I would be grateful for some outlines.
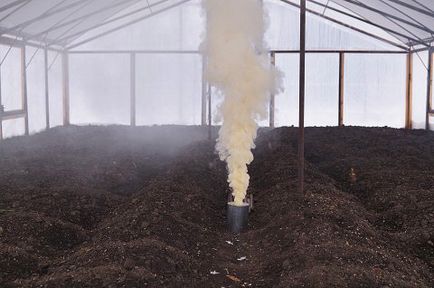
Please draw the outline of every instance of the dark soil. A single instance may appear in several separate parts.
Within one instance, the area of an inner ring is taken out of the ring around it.
[[[228,190],[225,167],[214,151],[214,143],[206,140],[207,130],[200,127],[73,127],[57,128],[32,136],[9,139],[0,144],[0,287],[242,287],[434,287],[434,132],[408,131],[384,128],[309,128],[306,132],[306,192],[304,196],[297,194],[296,128],[286,128],[261,131],[255,152],[255,162],[250,166],[251,182],[250,192],[255,198],[254,211],[250,214],[249,230],[237,237],[228,233],[225,226],[225,207]]]

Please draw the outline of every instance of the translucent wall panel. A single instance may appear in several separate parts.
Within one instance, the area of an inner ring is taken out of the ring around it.
[[[345,102],[344,121],[345,125],[377,126],[404,127],[405,121],[405,103],[406,79],[405,75],[406,67],[406,59],[405,55],[366,55],[348,54],[345,59]]]
[[[337,54],[307,54],[306,59],[306,85],[305,108],[305,126],[328,126],[337,125],[338,109],[338,58]],[[299,54],[276,54],[276,64],[284,74],[284,92],[276,97],[276,126],[298,126],[298,106],[299,88],[298,84],[299,80]]]
[[[276,96],[275,101],[275,120],[276,126],[289,126],[298,124],[298,102],[299,64],[299,54],[276,54],[276,65],[284,74],[283,84],[284,92]]]
[[[305,126],[332,126],[338,124],[338,89],[339,67],[339,58],[337,54],[307,54],[306,61],[306,87],[305,106],[306,110],[305,117]]]
[[[182,124],[187,125],[200,124],[201,120],[201,75],[202,69],[201,56],[188,54],[143,54],[137,56],[137,120],[137,125],[170,124]]]
[[[293,7],[278,1],[264,1],[266,10],[269,16],[268,23],[268,28],[266,34],[266,40],[270,49],[299,49],[299,41],[295,40],[299,38],[299,12]]]
[[[26,49],[27,77],[27,88],[28,102],[29,124],[29,132],[34,133],[44,129],[46,124],[45,121],[45,93],[44,60],[44,55],[43,50],[38,49],[34,48],[28,48]]]
[[[427,100],[426,102],[427,92],[427,76],[428,56],[428,52],[423,52],[416,55],[415,53],[413,56],[413,99],[412,103],[413,117],[413,128],[420,129],[425,129],[426,115],[426,108]]]
[[[8,138],[16,136],[24,135],[25,131],[24,120],[23,118],[21,118],[17,119],[7,120],[3,121],[3,138]]]
[[[61,56],[56,52],[48,52],[48,63],[50,67],[49,70],[49,102],[50,114],[49,112],[50,120],[50,127],[58,126],[63,124],[63,115],[62,92],[62,73]]]
[[[5,60],[1,66],[1,93],[2,103],[4,106],[6,111],[17,110],[22,108],[21,67],[21,50],[18,48],[12,48],[9,52],[9,46],[0,45],[0,61]]]
[[[71,123],[78,124],[129,124],[130,118],[130,91],[129,87],[130,83],[130,60],[129,55],[70,55],[70,115]]]

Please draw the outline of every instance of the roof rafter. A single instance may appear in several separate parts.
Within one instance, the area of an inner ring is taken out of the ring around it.
[[[409,38],[408,39],[408,35],[403,34],[394,30],[383,26],[369,20],[357,15],[349,13],[345,11],[341,10],[329,5],[324,4],[315,0],[307,0],[310,2],[317,5],[327,9],[330,10],[334,11],[341,14],[354,19],[360,21],[378,28],[387,32],[393,37],[404,44],[406,44],[399,39],[395,37],[398,36],[411,40],[417,41],[417,39]]]
[[[21,3],[29,1],[30,0],[17,0],[13,2],[8,4],[1,7],[0,8],[0,12],[2,12],[12,8],[21,4]]]
[[[0,30],[1,34],[7,34],[12,33],[17,30],[22,29],[36,22],[57,14],[80,5],[84,3],[90,1],[94,1],[92,0],[85,0],[77,1],[73,3],[60,8],[56,9],[59,5],[63,4],[66,0],[63,1],[57,4],[42,14],[34,18],[30,19],[12,27],[5,29],[4,28],[1,32]]]
[[[432,11],[428,11],[424,9],[422,9],[412,5],[400,0],[387,0],[394,3],[395,3],[413,10],[426,15],[431,16],[429,17],[434,17],[434,13]],[[415,2],[419,4],[419,5],[423,5],[419,3],[413,0]]]
[[[416,19],[412,16],[404,13],[403,11],[392,5],[383,0],[379,0],[383,3],[394,10],[418,24],[425,28],[426,31],[434,31],[430,29],[425,25],[418,20]],[[432,34],[434,33],[429,32]]]
[[[363,8],[381,15],[384,17],[392,19],[421,30],[431,34],[432,33],[434,33],[434,31],[430,29],[428,29],[416,23],[407,20],[392,14],[386,12],[365,4],[361,2],[352,0],[342,0],[349,3]]]
[[[431,9],[425,5],[419,2],[421,1],[418,0],[412,0],[414,3],[418,5],[424,9],[426,9],[426,11],[432,12],[434,15],[434,10],[432,9]]]
[[[168,6],[157,11],[155,11],[147,15],[134,20],[104,32],[94,36],[86,39],[70,46],[66,47],[67,50],[69,50],[77,47],[92,41],[107,35],[122,29],[135,24],[149,18],[167,11],[191,1],[192,0],[183,0]]]
[[[78,17],[73,19],[67,20],[68,19],[63,19],[54,25],[34,35],[34,38],[37,38],[56,30],[72,25],[76,23],[81,23],[86,20],[90,19],[91,17],[102,13],[120,6],[124,6],[126,3],[131,2],[136,2],[140,0],[123,0],[125,1],[121,1],[113,3],[112,4],[97,10]],[[60,36],[64,36],[63,34]],[[82,8],[78,9],[81,10]],[[49,42],[51,42],[50,39]],[[78,11],[73,11],[76,12]]]
[[[174,5],[177,6],[191,0],[172,0],[179,2],[154,12],[151,8],[169,0],[161,0],[145,7],[135,7],[122,15],[115,11],[117,7],[126,8],[136,2],[145,0],[123,0],[101,1],[95,4],[101,9],[91,12],[87,10],[85,15],[75,15],[74,10],[98,0],[59,0],[42,14],[25,19],[20,23],[16,23],[11,27],[0,28],[0,35],[10,35],[25,40],[34,40],[48,46],[66,45],[73,43],[69,48],[73,48],[111,33],[168,10]],[[434,5],[418,0],[379,0],[375,2],[370,2],[359,0],[328,0],[338,5],[327,5],[317,0],[305,0],[345,16],[344,21],[336,14],[329,16],[319,12],[307,9],[309,13],[347,28],[406,51],[413,45],[417,50],[419,45],[430,47],[434,39],[434,28],[421,17],[427,15],[434,18]],[[0,12],[4,12],[0,23],[6,18],[13,16],[15,12],[23,8],[31,9],[23,6],[35,0],[13,0],[8,4],[0,6]],[[108,31],[102,32],[94,32],[99,34],[75,44],[74,41],[87,33],[101,27]],[[378,31],[370,32],[367,26],[363,28],[358,28],[356,20],[380,29],[389,34],[391,37],[384,36]],[[34,27],[39,27],[37,32],[28,32],[36,29],[26,28],[39,21],[47,21],[42,24]],[[292,0],[279,0],[282,2],[299,8],[298,2]],[[142,17],[137,13],[150,9],[150,13]],[[134,19],[127,19],[127,17],[137,15]],[[89,21],[96,15],[95,21]],[[57,18],[49,18],[57,14]],[[399,43],[405,41],[405,46]],[[24,15],[32,15],[30,12]]]
[[[27,0],[27,1],[21,3],[21,4],[16,7],[11,11],[0,19],[0,23],[1,22],[8,18],[15,13],[31,2],[31,0]]]
[[[306,9],[307,12],[322,18],[339,25],[343,27],[348,28],[352,30],[368,36],[372,38],[383,42],[401,49],[406,51],[410,48],[409,47],[401,45],[397,43],[379,36],[353,26],[328,16],[324,15],[323,14],[310,9]],[[297,8],[300,9],[299,5],[288,0],[277,0],[286,4]]]
[[[90,31],[115,22],[126,18],[150,9],[154,7],[162,4],[170,0],[161,0],[159,1],[154,3],[149,5],[149,6],[144,7],[114,18],[92,26],[77,32],[71,35],[67,35],[59,39],[52,43],[58,43],[69,42],[69,39],[73,39],[72,38],[81,36]]]

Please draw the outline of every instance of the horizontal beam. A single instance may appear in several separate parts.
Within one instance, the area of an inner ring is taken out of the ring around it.
[[[424,48],[414,49],[416,50],[411,50],[410,53],[417,53],[426,51],[430,50],[430,47],[422,47]]]
[[[306,53],[315,54],[337,54],[341,53],[352,54],[407,54],[408,52],[409,51],[393,50],[306,50]],[[278,54],[280,54],[300,53],[300,51],[298,50],[272,50],[271,52]]]
[[[18,48],[24,47],[25,46],[23,42],[19,40],[6,37],[0,36],[0,44],[1,44]]]
[[[70,54],[129,54],[133,53],[140,54],[201,54],[200,50],[75,50],[77,51],[72,50],[67,52]],[[393,50],[307,50],[306,53],[317,54],[323,53],[326,54],[342,53],[353,54],[407,54],[407,51]],[[300,50],[271,50],[268,52],[272,53],[281,54],[300,53]]]
[[[133,53],[144,54],[200,54],[201,52],[197,50],[74,50],[69,50],[68,53],[71,54],[129,54]]]
[[[11,120],[24,117],[26,116],[25,110],[12,110],[10,111],[6,111],[1,114],[1,118],[0,120]]]
[[[43,45],[35,42],[31,42],[19,39],[15,39],[8,37],[0,36],[0,44],[20,48],[27,46],[36,48],[45,49],[45,48],[49,50],[50,51],[58,52],[62,52],[64,50],[56,48]]]

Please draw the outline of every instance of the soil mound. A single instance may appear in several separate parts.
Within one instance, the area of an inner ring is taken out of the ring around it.
[[[296,287],[433,287],[434,245],[434,133],[380,128],[309,128],[306,132],[306,194],[297,195],[296,129],[288,128],[260,131],[254,161],[249,168],[251,183],[249,190],[255,200],[248,231],[238,236],[227,233],[225,225],[225,208],[228,190],[225,167],[214,151],[214,142],[206,141],[207,131],[200,127],[59,127],[33,136],[10,139],[0,145],[0,287]]]

